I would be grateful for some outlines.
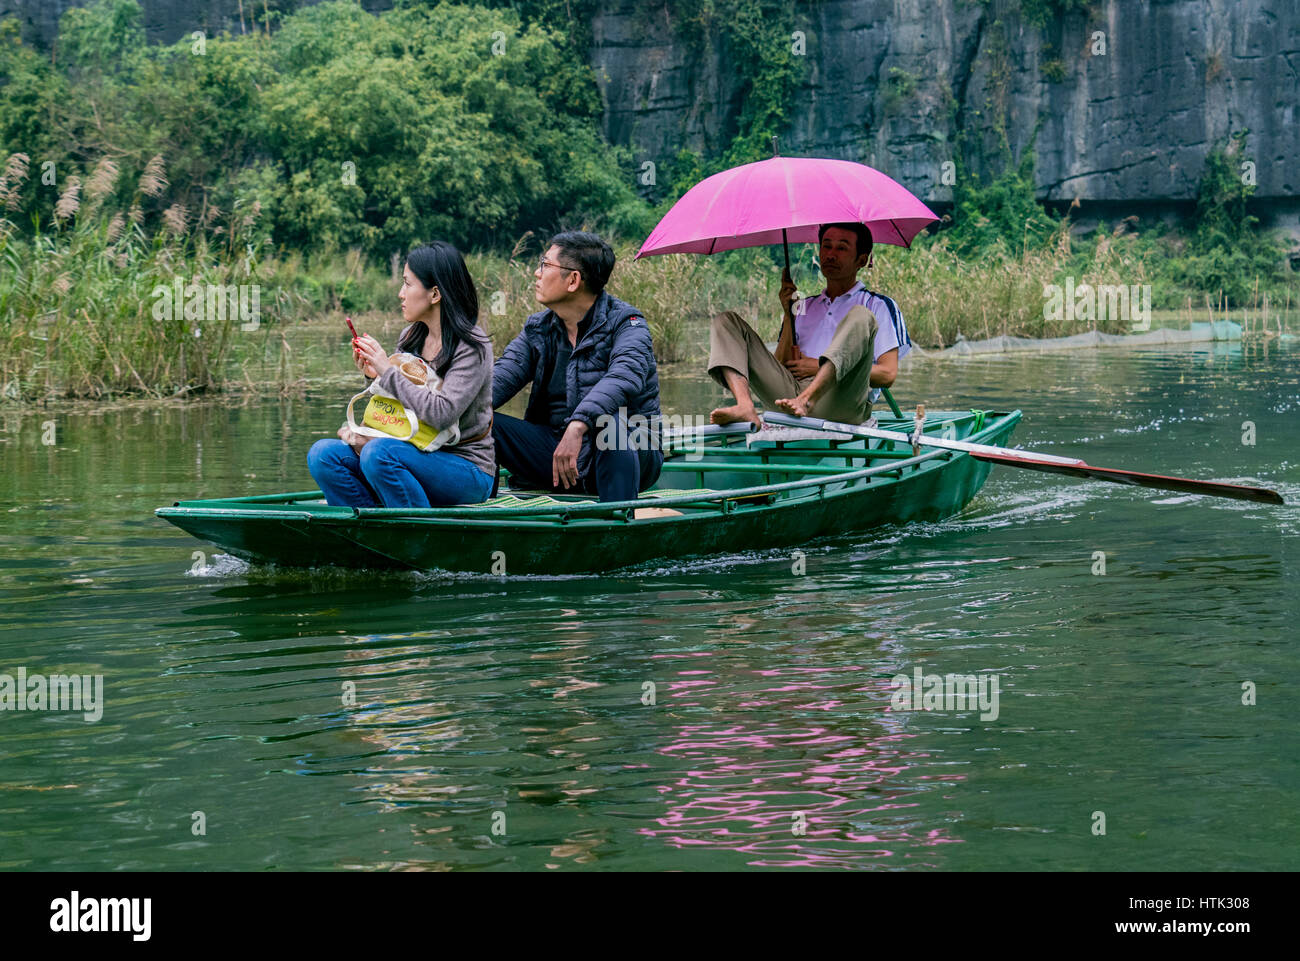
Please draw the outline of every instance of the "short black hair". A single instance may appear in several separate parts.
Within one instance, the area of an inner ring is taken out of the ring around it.
[[[564,231],[552,237],[548,245],[560,248],[562,255],[580,272],[583,283],[591,293],[598,295],[603,291],[615,264],[615,255],[610,245],[596,234],[582,231]]]
[[[852,232],[856,235],[856,256],[870,255],[874,242],[870,230],[865,224],[857,223],[842,222],[825,224],[819,228],[818,243],[822,241],[827,230],[831,228],[837,228]]]

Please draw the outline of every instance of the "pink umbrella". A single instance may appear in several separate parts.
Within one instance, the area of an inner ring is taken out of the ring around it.
[[[785,242],[816,242],[820,224],[852,221],[868,225],[875,242],[908,247],[918,232],[938,218],[921,201],[890,177],[866,165],[840,160],[780,156],[720,172],[700,182],[682,196],[651,233],[636,257],[680,252],[709,254],[719,251]]]

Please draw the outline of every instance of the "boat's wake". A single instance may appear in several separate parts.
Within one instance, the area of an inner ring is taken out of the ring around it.
[[[192,567],[185,572],[187,576],[199,578],[222,578],[248,575],[255,567],[248,562],[231,555],[217,553],[213,555],[207,563]]]
[[[709,573],[726,571],[738,566],[760,566],[779,562],[787,565],[797,563],[802,556],[832,553],[839,547],[844,535],[837,535],[833,538],[825,538],[803,545],[730,553],[705,555],[667,561],[659,559],[621,569],[619,573],[629,576],[646,577],[679,575],[685,573]]]

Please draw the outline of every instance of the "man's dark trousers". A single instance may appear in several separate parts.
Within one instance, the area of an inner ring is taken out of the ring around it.
[[[615,416],[613,431],[605,432],[605,439],[613,443],[596,445],[600,430],[589,430],[583,437],[583,452],[579,457],[579,463],[586,461],[586,473],[580,476],[577,488],[570,488],[567,492],[596,493],[603,502],[634,500],[639,492],[648,488],[658,479],[663,461],[662,451],[652,448],[647,431],[640,429],[632,439],[622,416]],[[564,493],[564,487],[552,487],[554,453],[562,435],[549,427],[498,413],[494,416],[493,434],[498,464],[510,471],[512,487],[543,489]]]

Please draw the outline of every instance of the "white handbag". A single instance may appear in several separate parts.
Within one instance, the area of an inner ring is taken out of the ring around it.
[[[358,435],[380,438],[391,437],[411,443],[423,451],[433,451],[445,445],[455,445],[459,440],[459,426],[457,422],[442,430],[436,430],[428,424],[421,424],[415,413],[398,399],[382,392],[376,379],[349,401],[347,408],[347,422],[350,429]],[[388,358],[411,383],[424,390],[437,391],[441,385],[441,380],[422,358],[410,353],[397,353]],[[355,418],[354,405],[363,398],[368,398],[360,424]]]

